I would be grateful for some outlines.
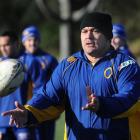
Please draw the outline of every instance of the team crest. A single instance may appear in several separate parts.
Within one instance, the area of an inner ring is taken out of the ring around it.
[[[71,56],[66,60],[71,63],[77,60],[76,59],[74,56],[73,56]]]
[[[108,79],[112,76],[113,72],[112,71],[112,67],[109,67],[105,69],[104,72],[104,77]]]

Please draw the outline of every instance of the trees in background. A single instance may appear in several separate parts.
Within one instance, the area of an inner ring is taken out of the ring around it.
[[[36,0],[26,0],[22,1],[16,0],[1,0],[0,9],[0,30],[9,27],[15,30],[20,34],[23,28],[28,25],[33,24],[37,25],[41,31],[42,33],[42,46],[44,46],[48,45],[48,50],[50,50],[54,54],[58,52],[59,40],[59,28],[58,28],[60,23],[58,19],[54,17],[52,21],[51,12],[49,16],[46,12],[46,15],[44,16],[38,7],[35,1]],[[139,40],[140,30],[140,25],[139,27],[140,19],[140,1],[138,0],[129,1],[125,0],[116,0],[118,1],[110,0],[107,1],[103,0],[99,0],[99,2],[97,6],[96,5],[96,10],[98,10],[108,12],[113,16],[113,22],[120,22],[124,23],[128,32],[128,37],[130,42],[132,42],[136,40]],[[79,23],[78,21],[74,23],[72,23],[72,29],[74,32],[73,38],[74,36],[75,40],[72,46],[74,51],[80,46],[79,41]],[[71,5],[71,11],[75,11],[82,7],[84,7],[92,0],[70,0]],[[56,13],[59,13],[60,9],[59,8],[60,5],[58,1],[54,0],[43,0],[46,1],[51,6]]]

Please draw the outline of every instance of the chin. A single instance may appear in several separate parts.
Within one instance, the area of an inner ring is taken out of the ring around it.
[[[91,51],[93,52],[86,52],[88,55],[93,56],[93,54],[96,52]]]
[[[86,51],[90,54],[91,52],[91,54],[95,52],[97,50],[94,48],[90,49],[89,49]]]

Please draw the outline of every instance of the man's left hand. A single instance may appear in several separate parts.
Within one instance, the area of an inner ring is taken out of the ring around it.
[[[98,96],[97,98],[93,92],[92,92],[90,87],[88,86],[87,85],[86,90],[88,101],[88,102],[83,108],[82,106],[82,110],[87,110],[96,111],[94,112],[98,111],[99,107],[99,101]]]

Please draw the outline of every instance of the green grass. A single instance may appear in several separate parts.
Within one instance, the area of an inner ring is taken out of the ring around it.
[[[56,122],[55,135],[55,140],[63,140],[64,138],[64,124],[65,120],[64,122],[65,118],[64,112]]]

